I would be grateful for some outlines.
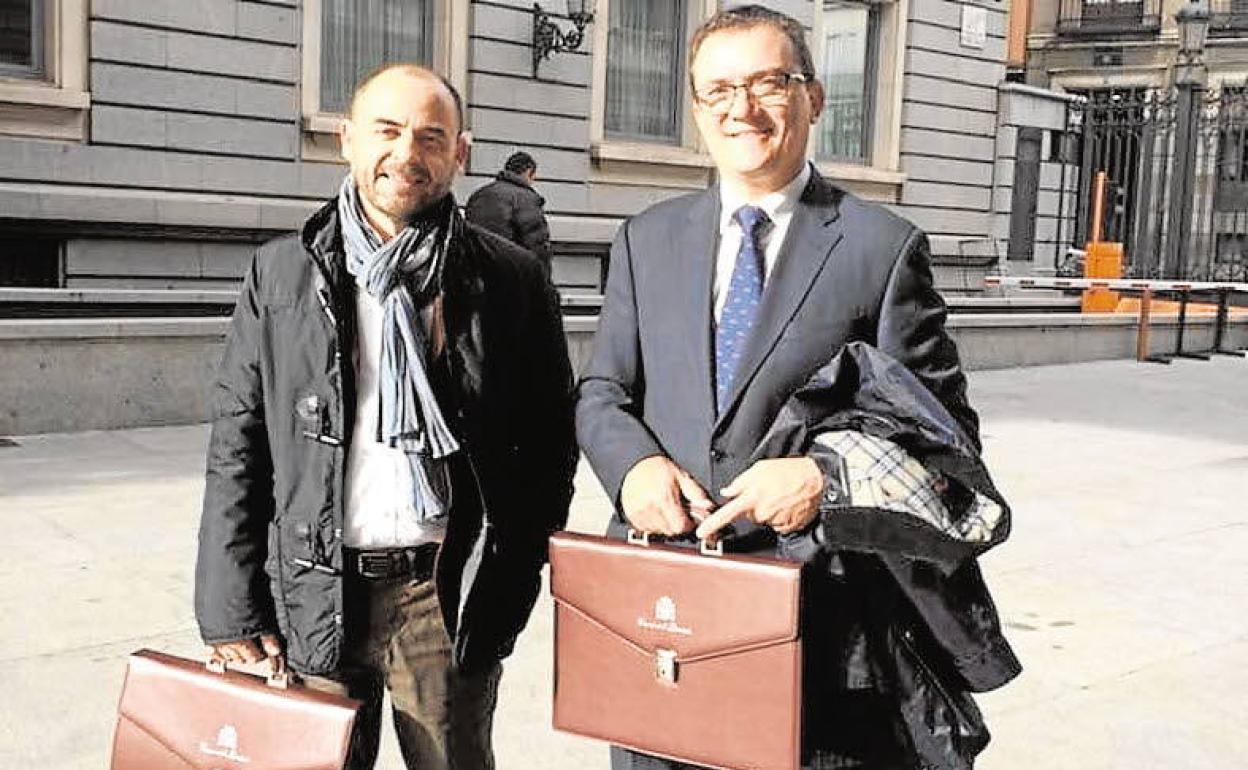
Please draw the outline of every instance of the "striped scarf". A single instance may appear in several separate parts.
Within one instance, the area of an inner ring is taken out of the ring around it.
[[[439,274],[452,228],[450,220],[458,214],[454,204],[445,220],[412,223],[384,244],[364,217],[355,182],[348,174],[338,195],[338,209],[347,269],[360,285],[383,306],[382,344],[379,377],[380,418],[378,424],[378,441],[406,453],[413,476],[413,506],[419,523],[432,525],[447,514],[450,501],[450,479],[447,458],[460,448],[439,407],[427,376],[427,340],[419,313],[439,293]]]

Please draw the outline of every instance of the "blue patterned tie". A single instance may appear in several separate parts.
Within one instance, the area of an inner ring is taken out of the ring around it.
[[[764,277],[764,254],[758,240],[763,226],[770,221],[762,209],[752,206],[743,206],[734,213],[734,217],[741,227],[743,235],[726,298],[716,330],[716,389],[717,413],[724,409],[739,365],[755,323],[762,293]]]

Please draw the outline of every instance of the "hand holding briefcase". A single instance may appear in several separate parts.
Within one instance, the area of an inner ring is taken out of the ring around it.
[[[802,661],[799,628],[801,564],[746,556],[709,556],[687,549],[559,532],[550,538],[551,586],[556,608],[555,636],[554,727],[668,759],[728,770],[796,770],[800,765]]]
[[[360,701],[287,684],[280,674],[266,678],[144,649],[131,654],[118,713],[111,770],[299,770],[343,770]]]

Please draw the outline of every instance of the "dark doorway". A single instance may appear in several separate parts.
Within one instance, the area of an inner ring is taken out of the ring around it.
[[[0,286],[54,288],[62,286],[62,240],[35,236],[5,235],[0,237]]]
[[[1042,152],[1043,130],[1036,127],[1020,127],[1018,131],[1013,182],[1011,212],[1007,257],[1009,261],[1032,262],[1035,244],[1037,206]]]

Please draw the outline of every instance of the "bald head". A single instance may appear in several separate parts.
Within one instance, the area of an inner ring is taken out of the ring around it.
[[[458,91],[444,76],[429,68],[415,63],[400,62],[383,65],[372,71],[359,81],[352,92],[347,114],[349,120],[356,114],[358,104],[367,91],[377,83],[392,80],[396,77],[408,77],[430,81],[446,93],[453,104],[458,124],[457,129],[462,132],[464,125],[464,111],[462,98]]]

